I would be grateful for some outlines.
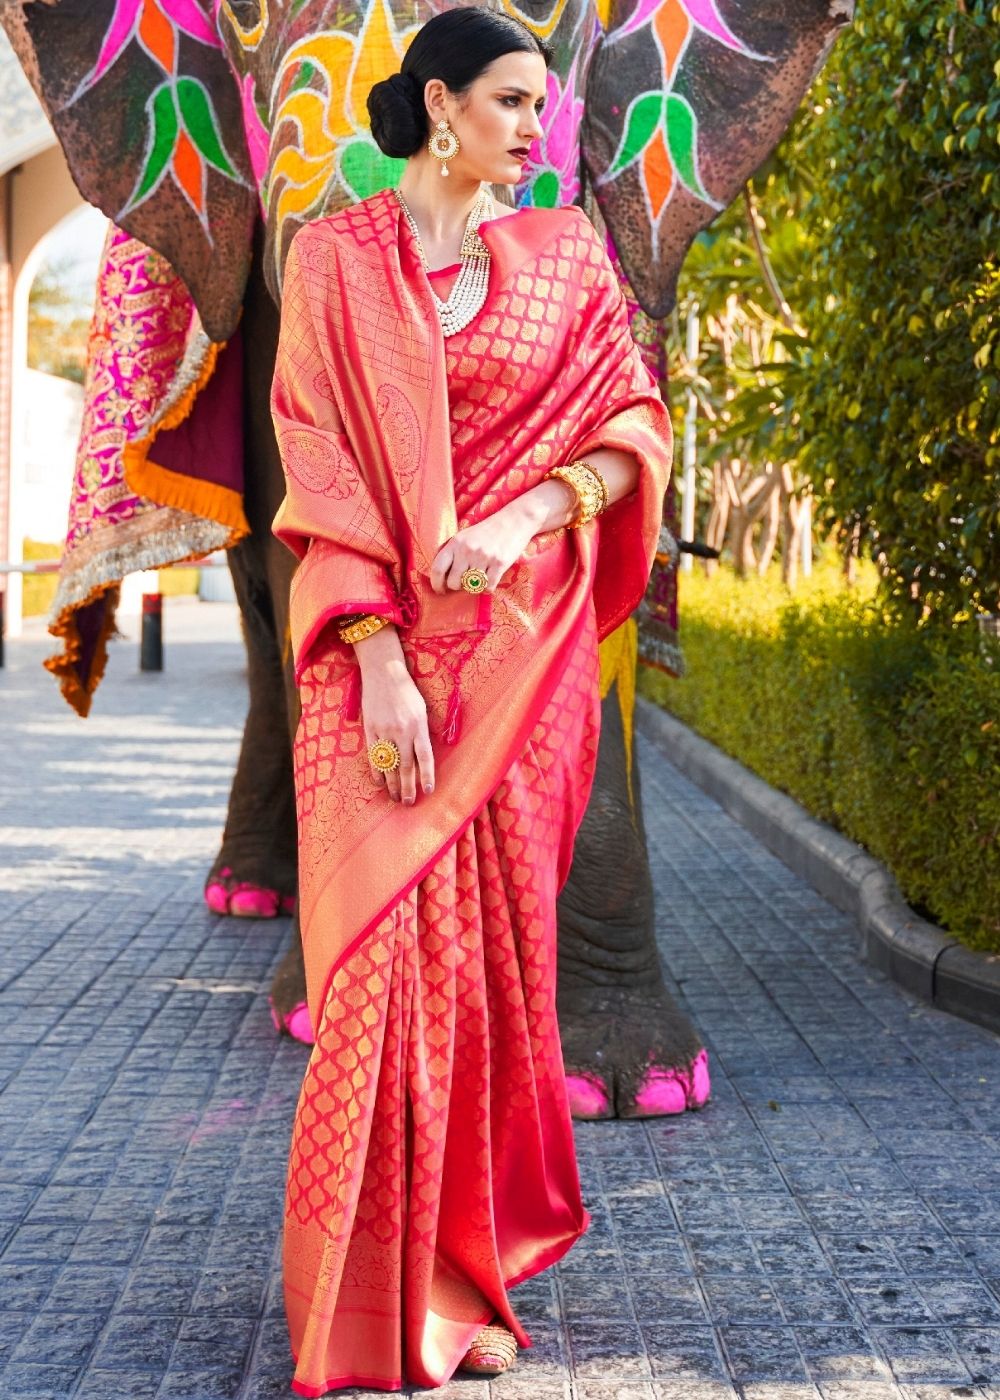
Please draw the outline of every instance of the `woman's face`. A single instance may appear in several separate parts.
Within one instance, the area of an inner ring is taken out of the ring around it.
[[[541,54],[512,51],[493,61],[462,96],[453,96],[439,79],[429,83],[425,94],[433,128],[445,116],[460,142],[460,152],[449,163],[449,173],[475,181],[512,185],[521,181],[529,146],[543,134],[539,117],[546,95],[546,66]]]

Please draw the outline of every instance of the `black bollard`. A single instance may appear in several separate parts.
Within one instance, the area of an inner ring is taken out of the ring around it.
[[[158,672],[163,671],[162,594],[157,592],[142,594],[141,642],[140,649],[140,670],[144,672]]]

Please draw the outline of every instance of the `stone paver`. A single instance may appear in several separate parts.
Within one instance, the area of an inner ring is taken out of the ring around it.
[[[291,1394],[277,1252],[288,1131],[308,1050],[272,1034],[265,995],[288,925],[214,919],[203,907],[200,887],[220,831],[245,701],[241,651],[228,605],[168,604],[166,674],[138,675],[134,642],[117,647],[91,719],[79,722],[38,664],[47,647],[37,637],[8,644],[8,669],[0,674],[0,930],[0,1399],[266,1400]],[[592,1231],[558,1268],[516,1289],[515,1299],[536,1343],[507,1378],[456,1380],[436,1393],[451,1400],[1000,1400],[1000,1040],[910,1000],[858,961],[856,931],[642,741],[643,777],[664,959],[713,1056],[715,1099],[703,1113],[667,1121],[578,1125],[577,1138]]]

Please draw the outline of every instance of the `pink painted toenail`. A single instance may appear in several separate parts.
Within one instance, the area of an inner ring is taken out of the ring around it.
[[[279,898],[276,891],[251,887],[244,887],[234,891],[230,899],[229,912],[232,916],[268,919],[276,917],[278,910]]]
[[[205,888],[204,895],[206,903],[211,911],[220,915],[228,914],[228,895],[224,885],[217,883],[212,883]]]
[[[576,1118],[589,1118],[607,1115],[609,1104],[608,1094],[603,1083],[597,1076],[575,1075],[567,1075],[566,1082],[569,1101],[572,1116]]]
[[[703,1049],[694,1060],[691,1073],[692,1085],[689,1097],[689,1107],[699,1108],[709,1101],[711,1094],[711,1082],[707,1051]]]
[[[301,1001],[285,1016],[285,1026],[291,1036],[295,1039],[306,1044],[313,1044],[315,1040],[313,1032],[307,1004]]]
[[[641,1114],[651,1116],[673,1115],[683,1113],[687,1107],[687,1092],[679,1072],[672,1070],[653,1069],[645,1075],[635,1098],[635,1105]]]

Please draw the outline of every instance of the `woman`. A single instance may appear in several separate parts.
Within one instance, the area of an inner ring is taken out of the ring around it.
[[[310,1011],[317,1034],[296,1114],[287,1184],[283,1274],[298,1393],[312,1397],[343,1387],[439,1386],[460,1366],[495,1375],[529,1342],[506,1290],[558,1260],[586,1229],[555,1012],[555,906],[593,778],[599,717],[597,645],[639,602],[653,558],[670,455],[669,416],[630,336],[625,303],[600,239],[579,208],[511,210],[493,205],[487,185],[515,183],[539,128],[551,50],[514,19],[474,7],[438,13],[417,34],[397,75],[371,89],[368,113],[381,150],[407,160],[399,185],[301,229],[288,254],[272,408],[288,489],[273,528],[301,559],[292,590],[292,640],[303,711],[294,750],[300,839],[300,903]]]

